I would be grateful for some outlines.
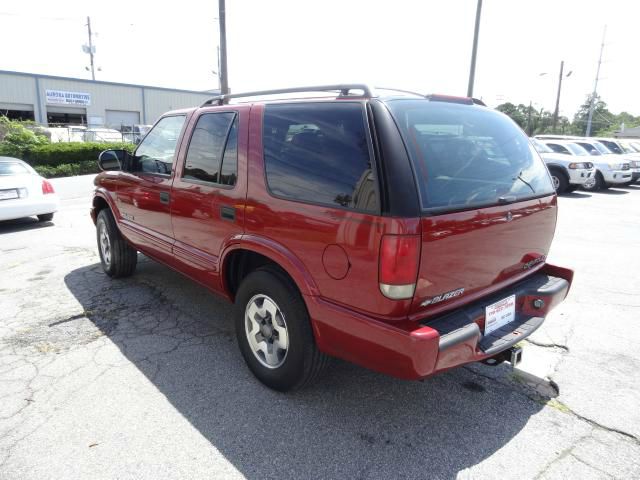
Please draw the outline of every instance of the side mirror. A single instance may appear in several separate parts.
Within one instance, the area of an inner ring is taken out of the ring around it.
[[[129,153],[124,150],[106,150],[101,152],[98,158],[98,162],[100,169],[104,171],[108,171],[121,170],[125,162],[126,155]]]

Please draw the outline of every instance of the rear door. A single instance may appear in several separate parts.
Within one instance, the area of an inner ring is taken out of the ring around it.
[[[547,169],[523,132],[507,117],[485,107],[440,101],[414,100],[389,101],[393,114],[407,144],[419,189],[422,214],[422,249],[412,311],[417,315],[425,316],[438,313],[460,304],[492,293],[521,279],[543,265],[554,234],[556,219],[556,197]]]
[[[173,178],[173,167],[186,118],[185,114],[162,117],[137,148],[131,160],[131,166],[119,176],[117,191],[117,200],[123,233],[142,249],[162,259],[170,260],[174,238],[170,215],[171,189]]]
[[[180,268],[193,277],[209,285],[219,285],[219,260],[222,249],[232,239],[243,232],[244,218],[244,204],[246,193],[246,136],[248,120],[248,107],[226,108],[219,110],[205,110],[191,120],[188,137],[183,148],[173,184],[171,213],[175,242],[173,250],[174,256],[181,261]]]

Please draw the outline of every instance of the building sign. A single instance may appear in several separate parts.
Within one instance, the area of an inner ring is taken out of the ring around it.
[[[87,106],[91,105],[91,94],[89,93],[74,92],[57,90],[52,90],[46,89],[46,104],[69,105],[74,105]]]

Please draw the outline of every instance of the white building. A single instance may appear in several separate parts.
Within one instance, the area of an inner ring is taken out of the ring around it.
[[[121,125],[152,124],[163,113],[170,110],[197,106],[218,92],[214,91],[203,92],[72,78],[0,70],[0,114],[15,119],[33,120],[42,125],[76,125],[105,126],[111,128],[120,129]]]

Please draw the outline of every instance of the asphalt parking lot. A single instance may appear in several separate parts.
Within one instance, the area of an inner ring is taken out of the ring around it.
[[[554,311],[525,348],[524,355],[535,360],[558,393],[543,395],[526,384],[507,366],[470,365],[422,382],[403,382],[336,360],[320,381],[304,391],[284,395],[269,390],[253,379],[237,350],[230,317],[231,307],[167,268],[142,257],[136,274],[131,279],[112,281],[102,273],[95,246],[94,228],[88,216],[91,187],[90,176],[54,181],[63,198],[62,208],[50,225],[28,220],[0,223],[0,479],[149,478],[513,478],[640,478],[640,267],[640,185],[594,193],[578,192],[561,197],[558,229],[548,261],[575,269],[576,277],[567,301]]]

